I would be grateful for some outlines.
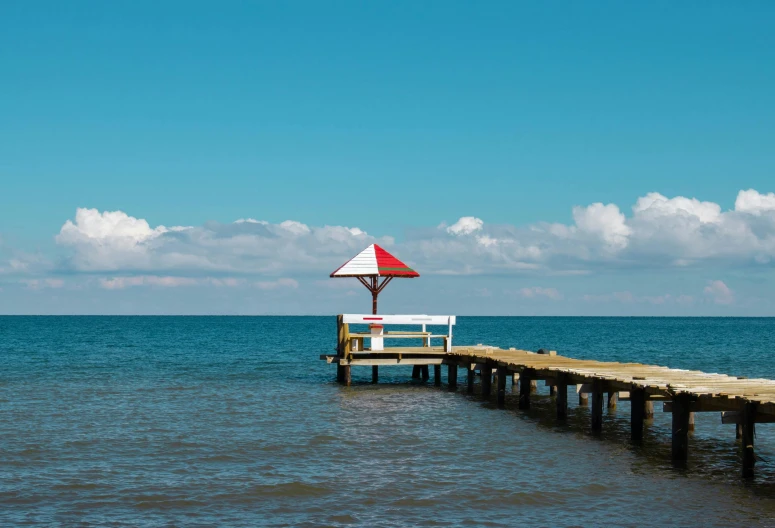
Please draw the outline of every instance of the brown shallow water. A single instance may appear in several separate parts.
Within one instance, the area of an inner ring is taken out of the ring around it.
[[[605,417],[603,434],[590,433],[588,409],[572,405],[567,423],[554,421],[550,399],[543,388],[530,412],[519,412],[511,395],[504,410],[478,397],[409,380],[410,367],[382,369],[382,384],[369,384],[370,370],[354,371],[354,387],[345,388],[333,383],[334,371],[316,357],[333,346],[333,318],[308,318],[301,324],[311,337],[309,347],[291,348],[301,323],[291,318],[0,318],[0,525],[233,526],[457,525],[462,526],[553,525],[690,526],[771,525],[775,514],[775,437],[766,424],[759,427],[757,477],[750,483],[739,479],[739,455],[732,426],[721,426],[717,413],[698,415],[687,468],[674,468],[669,459],[669,415],[658,412],[647,430],[644,448],[629,445],[629,407],[625,401]],[[673,366],[773,377],[769,350],[775,325],[771,320],[658,320],[461,318],[457,340],[534,348],[547,345],[567,354],[600,358],[648,360]],[[736,370],[739,347],[757,359],[748,363],[749,373]],[[703,334],[702,348],[685,348]]]

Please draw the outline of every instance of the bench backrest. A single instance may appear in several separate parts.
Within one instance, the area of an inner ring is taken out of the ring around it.
[[[409,325],[413,324],[424,325],[442,325],[452,327],[456,322],[456,316],[422,315],[382,315],[360,314],[343,314],[343,322],[347,324],[392,324]]]

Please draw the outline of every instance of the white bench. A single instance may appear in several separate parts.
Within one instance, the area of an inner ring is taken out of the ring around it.
[[[423,347],[431,347],[431,338],[442,338],[444,342],[444,352],[452,352],[452,328],[456,322],[456,316],[403,315],[344,314],[341,320],[345,328],[344,332],[347,350],[352,352],[361,340],[368,337],[371,341],[371,351],[386,351],[384,347],[384,339],[423,339]],[[398,331],[392,332],[384,332],[384,325],[421,325],[421,331],[417,332]],[[349,324],[370,324],[370,332],[349,333]],[[447,334],[434,334],[427,331],[427,326],[447,326]]]

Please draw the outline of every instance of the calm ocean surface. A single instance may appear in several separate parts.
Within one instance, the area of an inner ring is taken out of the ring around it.
[[[531,411],[500,410],[477,397],[410,380],[411,367],[382,368],[380,385],[370,385],[370,369],[353,369],[354,386],[347,388],[335,384],[335,367],[317,359],[336,347],[335,317],[0,317],[0,525],[127,526],[343,526],[456,525],[479,526],[712,525],[775,525],[775,425],[759,425],[757,432],[757,478],[751,483],[742,482],[734,426],[721,426],[718,413],[698,414],[687,470],[674,469],[670,462],[670,417],[658,403],[642,449],[629,446],[629,403],[606,415],[603,434],[590,435],[588,408],[577,408],[572,397],[568,424],[557,424],[544,386]],[[535,318],[459,317],[454,343],[554,349],[571,357],[644,362],[739,375],[775,378],[775,319],[591,318]]]

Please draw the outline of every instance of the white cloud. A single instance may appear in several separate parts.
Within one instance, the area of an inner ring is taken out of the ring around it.
[[[176,227],[169,229],[164,226],[151,227],[146,220],[133,217],[121,211],[100,212],[96,209],[79,208],[76,212],[75,222],[67,220],[56,237],[56,242],[61,245],[76,248],[72,261],[73,268],[84,270],[113,270],[147,268],[153,267],[150,250],[157,246],[156,242],[165,234],[180,232],[186,228]]]
[[[297,281],[293,279],[289,278],[282,278],[272,281],[259,281],[255,283],[255,286],[263,290],[271,290],[283,288],[297,289],[299,285]]]
[[[721,217],[721,208],[718,204],[711,202],[702,202],[694,198],[677,197],[669,199],[657,192],[653,192],[639,198],[633,208],[633,213],[641,218],[655,219],[668,217],[695,217],[702,223],[717,223]]]
[[[734,293],[722,280],[709,281],[708,285],[704,288],[704,292],[714,303],[726,305],[734,303]]]
[[[146,275],[129,275],[131,276],[110,277],[99,278],[99,285],[104,289],[124,289],[129,287],[150,286],[169,288],[197,286],[208,286],[234,288],[235,287],[246,285],[247,281],[243,278],[227,277],[192,277],[170,276]]]
[[[22,261],[18,259],[10,259],[8,263],[11,270],[18,271],[26,271],[29,267],[29,263]]]
[[[581,207],[573,207],[573,214],[574,220],[579,231],[600,237],[608,248],[621,249],[627,246],[632,230],[626,223],[624,214],[622,214],[617,206],[613,204],[594,203],[585,208]]]
[[[159,236],[168,231],[166,227],[160,226],[152,229],[145,220],[132,217],[121,211],[105,212],[100,213],[97,209],[78,208],[76,212],[75,223],[68,219],[60,230],[57,241],[64,244],[80,241],[86,241],[111,244],[116,246],[129,248]]]
[[[109,290],[124,289],[129,287],[144,286],[175,287],[186,286],[193,286],[201,283],[197,279],[186,277],[163,276],[145,275],[109,278],[101,278],[99,281],[101,287]]]
[[[735,202],[735,211],[752,214],[758,216],[767,213],[771,213],[775,212],[775,193],[761,194],[754,189],[740,191]]]
[[[694,297],[690,295],[687,295],[683,294],[676,297],[676,302],[679,304],[685,305],[689,305],[694,303]]]
[[[310,228],[306,225],[302,223],[295,221],[287,220],[280,223],[279,225],[283,228],[292,233],[296,235],[303,235],[308,234],[311,232]]]
[[[46,278],[44,279],[22,279],[20,282],[25,285],[29,289],[38,290],[48,288],[57,289],[61,288],[65,286],[64,280],[60,279],[50,278]]]
[[[521,297],[530,299],[544,297],[553,300],[560,300],[564,297],[556,288],[529,287],[520,289],[518,293]]]
[[[242,285],[246,282],[245,279],[226,277],[228,278],[209,278],[207,282],[213,286],[222,287],[236,287]]]
[[[467,235],[481,230],[484,224],[481,219],[471,216],[467,216],[465,217],[461,217],[457,222],[446,228],[447,232],[454,235]]]

